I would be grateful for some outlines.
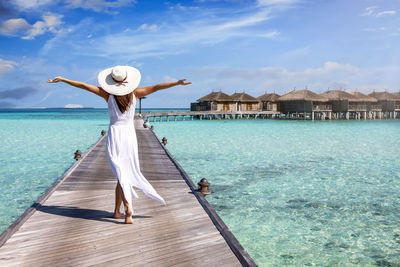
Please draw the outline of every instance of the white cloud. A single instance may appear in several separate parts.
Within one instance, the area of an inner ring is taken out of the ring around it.
[[[18,10],[23,11],[28,10],[41,8],[44,6],[57,3],[59,1],[57,0],[14,0],[11,2]]]
[[[43,21],[38,21],[32,25],[30,29],[28,30],[27,35],[24,36],[23,39],[29,39],[27,40],[34,39],[37,35],[42,35],[48,31],[53,33],[57,33],[60,29],[60,27],[63,23],[61,19],[62,19],[63,15],[51,14],[42,15]]]
[[[179,80],[170,76],[167,75],[163,77],[162,82],[163,83],[169,83],[178,81]]]
[[[371,6],[366,8],[365,9],[365,13],[362,13],[361,16],[372,16],[377,8],[379,7],[375,6]]]
[[[178,10],[182,11],[187,10],[195,10],[199,8],[200,7],[194,6],[185,6],[180,3],[174,4],[176,5],[170,5],[172,4],[168,2],[165,4],[167,4],[169,9],[174,10]]]
[[[38,103],[40,103],[44,101],[52,95],[55,91],[51,91],[47,92],[45,96],[41,99],[40,100]]]
[[[257,0],[259,6],[290,6],[296,4],[300,2],[299,0]]]
[[[367,28],[363,29],[363,31],[370,32],[378,32],[385,31],[388,29],[385,27],[379,27],[377,28]]]
[[[278,31],[270,31],[270,32],[258,34],[257,36],[264,38],[273,39],[280,35],[280,32]]]
[[[388,16],[395,15],[396,13],[396,11],[394,10],[389,10],[378,12],[377,13],[378,6],[370,6],[365,9],[365,12],[360,15],[363,16],[370,16],[378,18]]]
[[[147,24],[143,24],[139,26],[138,29],[139,30],[145,31],[156,32],[158,31],[158,26],[155,24],[150,24],[152,25]]]
[[[386,11],[378,12],[376,15],[376,17],[382,17],[386,16],[395,15],[396,13],[396,11],[394,10],[389,10],[391,11]]]
[[[97,35],[98,37],[92,37],[90,43],[80,38],[78,33],[65,35],[62,39],[56,37],[49,41],[44,47],[47,51],[52,47],[56,46],[56,42],[71,48],[71,52],[81,55],[90,55],[101,56],[118,60],[125,60],[132,61],[141,58],[184,53],[197,46],[212,46],[230,39],[237,38],[274,38],[280,34],[278,31],[272,31],[268,29],[254,27],[262,24],[270,19],[270,8],[251,8],[233,16],[226,10],[208,10],[196,11],[189,14],[193,19],[187,20],[187,14],[175,17],[172,21],[164,20],[162,29],[155,25],[143,24],[138,27],[136,31],[125,29],[118,32],[106,35]],[[85,25],[85,27],[93,27],[93,25]],[[225,15],[220,15],[222,11]]]
[[[75,8],[80,8],[88,10],[92,10],[98,12],[106,11],[107,12],[113,9],[119,8],[124,6],[128,6],[136,3],[138,0],[11,0],[10,4],[17,8],[18,10],[22,11],[41,10],[46,7],[53,6],[60,3],[65,5],[65,7],[72,8],[77,9]]]
[[[42,18],[44,20],[40,20],[31,25],[24,19],[20,18],[15,19],[11,19],[1,22],[0,23],[0,34],[7,35],[23,35],[21,39],[34,39],[37,35],[42,35],[47,32],[56,33],[60,31],[60,27],[63,23],[61,19],[62,19],[63,15],[52,14],[48,13],[43,15]]]
[[[136,3],[138,1],[134,0],[118,0],[114,1],[100,0],[66,0],[67,7],[72,8],[79,8],[96,11],[97,12],[105,11],[109,11],[111,9],[119,8],[124,6],[128,6]]]
[[[329,87],[332,89],[346,88],[354,83],[354,78],[361,76],[361,71],[359,68],[349,64],[341,64],[336,62],[328,61],[323,66],[315,68],[308,68],[301,70],[290,70],[286,68],[270,66],[257,69],[234,69],[218,67],[207,67],[199,69],[194,72],[199,80],[202,76],[207,77],[207,81],[202,82],[201,86],[205,88],[218,88],[234,90],[244,89],[255,93],[274,90],[278,92],[283,93],[294,88],[301,89],[307,88],[316,91],[325,90]]]
[[[12,35],[18,32],[25,31],[29,29],[30,29],[31,25],[28,24],[25,19],[19,18],[15,19],[11,19],[4,21],[0,22],[0,34],[7,35]]]
[[[0,78],[4,76],[5,74],[14,70],[14,68],[17,64],[16,62],[8,60],[5,60],[0,58]]]

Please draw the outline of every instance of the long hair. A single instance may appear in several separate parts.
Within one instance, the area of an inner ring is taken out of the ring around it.
[[[114,97],[121,113],[123,113],[127,110],[128,110],[130,105],[133,100],[133,92],[130,93],[126,95],[120,96],[113,95],[115,96]]]

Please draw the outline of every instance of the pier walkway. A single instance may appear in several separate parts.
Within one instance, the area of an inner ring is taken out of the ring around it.
[[[153,122],[158,121],[163,121],[165,117],[165,121],[174,120],[183,120],[204,119],[240,119],[259,118],[264,119],[277,117],[281,112],[269,111],[166,111],[164,112],[146,112],[142,113],[144,118],[149,120]]]
[[[139,199],[134,199],[134,225],[123,225],[123,218],[117,219],[112,218],[114,206],[114,193],[116,181],[108,163],[105,151],[106,138],[102,137],[62,178],[12,225],[0,236],[0,266],[168,266],[256,266],[253,261],[205,199],[194,190],[194,186],[184,171],[163,146],[151,130],[142,128],[143,120],[135,120],[136,129],[139,146],[139,153],[142,172],[167,202],[167,206],[163,206],[154,200],[146,197],[138,189]]]

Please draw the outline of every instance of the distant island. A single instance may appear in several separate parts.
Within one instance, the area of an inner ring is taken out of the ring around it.
[[[84,106],[80,104],[68,104],[63,107],[65,108],[84,108]]]

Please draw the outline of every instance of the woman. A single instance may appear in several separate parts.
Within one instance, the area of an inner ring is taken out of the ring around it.
[[[110,120],[110,124],[107,137],[106,150],[109,162],[112,169],[118,180],[115,193],[116,193],[115,203],[114,218],[121,218],[120,209],[121,204],[123,201],[125,213],[125,223],[129,224],[133,223],[132,216],[133,212],[132,203],[132,196],[138,197],[132,186],[142,189],[144,194],[165,204],[164,200],[155,190],[143,175],[140,170],[136,134],[133,122],[136,104],[136,100],[159,90],[168,88],[179,85],[185,85],[192,84],[184,79],[171,83],[164,83],[141,88],[137,88],[141,78],[140,72],[135,68],[128,66],[116,66],[101,71],[98,76],[98,80],[100,87],[88,84],[83,82],[70,80],[62,77],[58,77],[48,80],[49,83],[63,82],[76,87],[87,90],[105,99],[108,105]]]

